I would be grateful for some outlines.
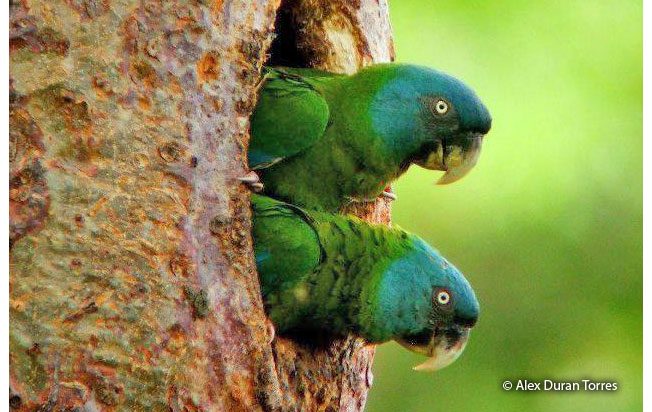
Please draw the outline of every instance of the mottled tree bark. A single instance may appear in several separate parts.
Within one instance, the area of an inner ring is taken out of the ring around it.
[[[279,0],[234,1],[96,0],[10,0],[10,405],[13,410],[143,411],[362,410],[371,381],[370,367],[374,350],[353,337],[335,340],[325,349],[277,337],[272,341],[263,309],[252,251],[249,193],[235,178],[247,173],[243,155],[248,141],[248,118],[253,107],[262,64],[271,41]],[[364,64],[392,59],[391,31],[385,1],[304,1],[288,1],[282,8],[284,31],[296,37],[291,41],[281,32],[271,62],[291,48],[293,64],[351,73]],[[389,222],[389,206],[380,201],[353,210],[373,221]]]

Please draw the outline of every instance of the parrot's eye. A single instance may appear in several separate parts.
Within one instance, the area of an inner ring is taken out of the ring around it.
[[[450,295],[448,291],[442,290],[442,291],[437,292],[436,299],[439,304],[444,306],[450,303]]]
[[[435,105],[435,109],[438,114],[442,115],[447,113],[449,109],[449,106],[447,102],[443,100],[438,100]]]

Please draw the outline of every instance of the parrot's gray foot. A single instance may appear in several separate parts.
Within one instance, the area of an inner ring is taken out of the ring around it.
[[[397,199],[397,195],[391,192],[385,191],[383,191],[380,196],[388,198],[392,200],[396,200]]]
[[[242,177],[236,179],[240,181],[249,187],[249,189],[256,193],[261,192],[264,186],[259,177],[253,170],[246,175]]]

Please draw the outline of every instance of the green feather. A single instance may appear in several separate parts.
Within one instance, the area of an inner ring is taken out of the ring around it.
[[[314,144],[323,134],[326,128],[329,117],[329,111],[328,104],[318,91],[303,77],[290,73],[286,70],[282,70],[267,68],[265,78],[265,85],[262,90],[259,99],[258,108],[254,113],[252,119],[252,143],[249,148],[248,159],[250,167],[255,170],[266,168],[288,157],[294,156]]]

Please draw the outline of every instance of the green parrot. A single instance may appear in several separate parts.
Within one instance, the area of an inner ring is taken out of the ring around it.
[[[254,194],[252,198],[253,210],[253,233],[256,259],[266,310],[277,332],[313,336],[325,332],[330,335],[356,334],[372,344],[394,340],[412,351],[429,356],[428,360],[414,369],[437,370],[453,362],[462,352],[478,316],[479,306],[472,288],[461,273],[420,238],[397,228],[369,224],[355,217],[307,210],[263,196]]]
[[[429,68],[403,64],[384,64],[365,68],[353,75],[343,75],[308,69],[286,68],[267,68],[257,105],[251,119],[251,140],[248,152],[249,167],[257,172],[240,180],[261,187],[258,177],[262,178],[264,194],[301,206],[326,211],[335,211],[349,202],[371,200],[380,194],[413,163],[428,169],[447,171],[438,183],[442,184],[454,182],[466,175],[478,159],[484,135],[491,129],[491,117],[485,106],[471,89],[456,78]]]

